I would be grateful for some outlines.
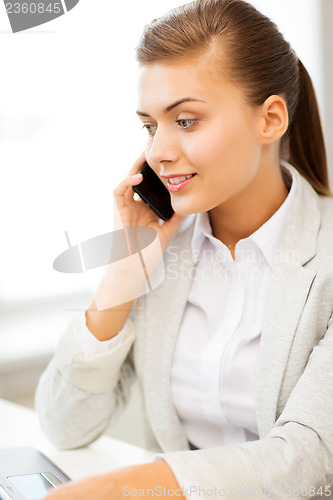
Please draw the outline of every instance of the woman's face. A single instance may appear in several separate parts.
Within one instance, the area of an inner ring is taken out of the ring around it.
[[[140,66],[138,114],[148,132],[146,151],[147,161],[170,191],[172,204],[175,212],[184,215],[208,211],[226,202],[253,185],[260,168],[262,147],[260,143],[258,131],[259,117],[255,114],[255,110],[245,103],[242,90],[236,85],[213,70],[208,58],[201,57],[190,62],[181,62],[165,64],[157,63]],[[176,179],[191,174],[196,174],[188,180]]]

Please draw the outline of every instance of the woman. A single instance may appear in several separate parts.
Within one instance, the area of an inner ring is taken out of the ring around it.
[[[274,24],[243,0],[199,0],[171,12],[146,27],[136,54],[140,67],[138,114],[148,132],[147,149],[113,193],[122,224],[151,226],[158,232],[163,251],[166,276],[161,286],[136,300],[98,312],[93,304],[86,314],[86,327],[76,320],[59,344],[55,357],[42,378],[37,393],[37,407],[43,428],[58,446],[70,448],[87,444],[100,435],[127,398],[134,372],[143,392],[147,447],[161,454],[155,463],[128,468],[64,487],[50,494],[49,498],[90,499],[123,498],[123,486],[147,492],[146,488],[166,487],[167,495],[200,498],[204,496],[273,498],[330,496],[333,477],[333,316],[333,203],[329,189],[324,145],[315,95],[307,72]],[[133,200],[132,186],[141,182],[139,171],[146,159],[170,191],[175,215],[164,224],[143,202]],[[104,278],[111,296],[142,281],[135,267]]]

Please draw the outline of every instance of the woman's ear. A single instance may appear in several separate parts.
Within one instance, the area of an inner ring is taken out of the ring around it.
[[[288,129],[289,119],[287,107],[283,98],[278,95],[272,95],[266,99],[266,100],[261,107],[261,129],[260,131],[262,144],[269,144],[281,138]]]

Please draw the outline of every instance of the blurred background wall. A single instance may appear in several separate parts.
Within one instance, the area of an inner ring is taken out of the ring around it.
[[[136,64],[134,60],[134,49],[144,25],[170,8],[179,5],[179,0],[131,0],[120,2],[81,0],[74,10],[50,23],[26,32],[11,34],[3,5],[0,12],[1,81],[0,106],[0,141],[1,163],[0,204],[0,396],[31,406],[38,378],[52,354],[59,338],[71,318],[88,305],[92,297],[91,283],[87,276],[56,273],[52,267],[53,259],[67,247],[64,231],[68,232],[72,244],[111,230],[112,224],[112,190],[144,148],[145,135],[134,112],[136,108]],[[253,4],[275,21],[307,67],[315,85],[324,124],[331,176],[333,181],[333,37],[331,28],[333,21],[333,0],[253,0]],[[123,418],[109,431],[114,435],[138,444],[142,443],[138,395],[134,390],[134,398]]]
[[[324,123],[324,127],[328,157],[328,162],[330,170],[331,188],[333,188],[333,34],[332,30],[333,12],[333,2],[330,0],[322,0],[320,5],[321,23],[321,29],[322,49],[323,53],[322,60],[322,70],[324,85],[323,89],[324,99],[323,103],[324,105],[323,113]]]

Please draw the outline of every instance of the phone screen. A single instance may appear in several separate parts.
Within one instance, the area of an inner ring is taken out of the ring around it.
[[[26,474],[22,475],[10,476],[8,478],[10,481],[22,495],[26,500],[39,500],[45,498],[46,495],[49,489],[53,488],[54,486],[46,476],[42,473],[35,473],[31,474]],[[56,480],[57,478],[52,474]],[[48,473],[49,476],[52,473]]]

